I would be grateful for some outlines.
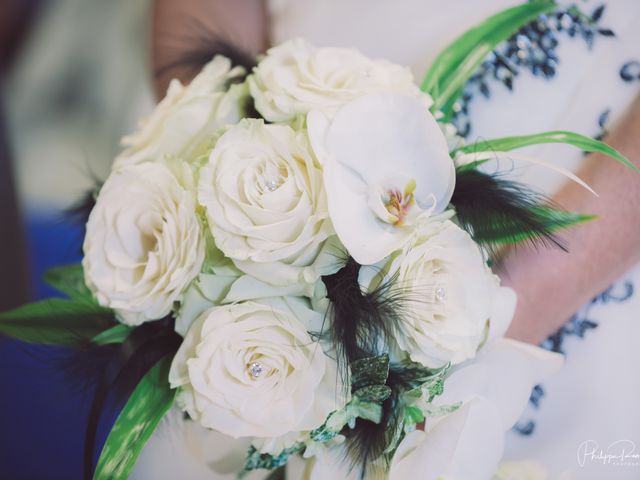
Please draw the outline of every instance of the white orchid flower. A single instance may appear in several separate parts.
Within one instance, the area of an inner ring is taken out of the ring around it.
[[[400,248],[411,236],[419,224],[433,214],[444,211],[452,195],[455,183],[455,167],[448,150],[447,142],[435,119],[420,100],[403,94],[377,93],[361,97],[345,105],[331,119],[320,111],[311,111],[307,117],[307,126],[312,146],[324,169],[324,184],[328,199],[329,214],[336,232],[351,256],[361,264],[373,264]]]

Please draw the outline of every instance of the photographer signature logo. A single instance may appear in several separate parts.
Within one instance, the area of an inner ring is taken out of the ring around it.
[[[588,463],[596,462],[607,465],[622,467],[640,467],[640,451],[636,448],[636,444],[630,440],[617,440],[603,448],[594,440],[586,440],[579,445],[577,452],[577,459],[579,467],[585,467]]]

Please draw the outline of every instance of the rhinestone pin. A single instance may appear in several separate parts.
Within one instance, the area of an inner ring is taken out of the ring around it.
[[[275,191],[278,187],[278,183],[274,180],[269,180],[265,182],[265,187],[271,192]]]
[[[443,303],[446,299],[446,289],[444,286],[432,285],[424,289],[424,301],[427,303],[434,304]]]
[[[263,373],[265,369],[265,368],[261,363],[257,362],[252,362],[254,363],[251,363],[248,369],[250,375],[254,378],[259,378]]]

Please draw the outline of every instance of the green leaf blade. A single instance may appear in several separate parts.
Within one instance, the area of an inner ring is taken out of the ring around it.
[[[172,406],[176,391],[169,388],[168,377],[169,371],[172,360],[172,355],[167,355],[154,365],[141,380],[118,417],[103,447],[94,475],[94,480],[115,480],[128,478],[143,447],[159,424],[161,420]]]
[[[87,287],[84,280],[84,274],[82,265],[78,264],[71,264],[53,268],[46,271],[43,277],[44,281],[52,287],[64,294],[75,300],[83,300],[91,303],[95,303],[92,293]]]
[[[125,341],[129,335],[133,331],[133,327],[120,323],[112,327],[103,331],[94,337],[92,338],[92,342],[99,345],[104,345],[108,344],[121,343]]]
[[[450,117],[454,101],[459,97],[465,84],[488,54],[498,45],[513,35],[516,31],[542,14],[550,12],[558,6],[554,0],[538,0],[513,7],[496,14],[466,32],[445,48],[435,60],[424,77],[420,88],[425,92],[430,94],[434,99],[434,109],[443,111],[445,117]]]
[[[31,343],[57,345],[76,346],[84,344],[106,329],[114,325],[113,315],[112,311],[84,301],[78,301],[53,298],[21,306],[11,311],[0,313],[0,333]]]
[[[627,167],[635,171],[640,173],[640,168],[635,165],[619,152],[612,147],[603,142],[574,132],[558,130],[528,135],[505,137],[489,140],[482,140],[455,150],[451,155],[489,151],[505,152],[534,145],[554,143],[565,144],[573,146],[590,153],[600,153],[610,157]]]

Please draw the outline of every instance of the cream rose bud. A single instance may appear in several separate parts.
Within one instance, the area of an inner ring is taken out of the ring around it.
[[[354,49],[336,48],[315,48],[302,39],[294,39],[269,50],[266,56],[258,65],[248,79],[251,94],[255,100],[256,109],[270,122],[292,122],[297,118],[304,117],[310,110],[319,110],[329,114],[348,102],[362,95],[377,92],[390,92],[406,94],[422,98],[427,108],[432,102],[431,98],[419,90],[409,69],[384,60],[371,60]]]
[[[201,424],[235,438],[250,437],[273,438],[293,432],[311,430],[321,425],[330,412],[340,407],[336,399],[336,367],[317,342],[307,333],[309,329],[320,328],[323,316],[302,305],[303,301],[294,297],[261,302],[250,302],[214,307],[204,312],[192,325],[174,359],[169,377],[172,388],[180,387],[177,403],[195,420]]]
[[[228,89],[229,82],[243,74],[245,69],[238,67],[232,68],[230,60],[221,56],[215,56],[192,81],[189,85],[184,86],[176,79],[171,81],[166,96],[157,106],[151,115],[142,121],[137,132],[124,138],[122,143],[128,148],[115,159],[114,169],[125,165],[160,159],[167,155],[178,157],[190,161],[204,153],[209,145],[211,137],[224,125],[237,122],[240,118],[239,101],[243,94],[247,95],[246,88],[235,85]]]
[[[171,169],[166,163],[145,163],[126,167],[112,172],[102,188],[89,218],[83,247],[84,253],[83,265],[87,284],[101,305],[114,309],[121,322],[131,325],[138,325],[149,320],[160,319],[171,312],[174,302],[179,301],[185,288],[198,273],[204,259],[204,242],[196,210],[195,188],[190,169],[179,161]]]
[[[242,271],[272,285],[286,285],[315,282],[319,276],[335,271],[338,267],[335,261],[336,249],[324,242],[332,232],[328,215],[325,193],[322,184],[322,171],[310,153],[306,134],[281,125],[266,125],[260,120],[245,120],[231,128],[220,137],[206,164],[201,168],[197,199],[205,207],[209,225],[217,246]]]
[[[400,252],[394,255],[381,266],[386,275],[384,281],[392,282],[392,288],[404,298],[401,332],[395,339],[399,347],[408,354],[412,360],[434,368],[450,363],[457,364],[474,357],[481,343],[488,338],[490,326],[495,331],[504,331],[512,317],[515,306],[515,294],[510,288],[500,287],[499,280],[487,266],[482,253],[468,233],[449,220],[434,221],[426,225],[419,235]],[[359,281],[366,291],[380,284],[381,277],[370,267],[362,267]]]

